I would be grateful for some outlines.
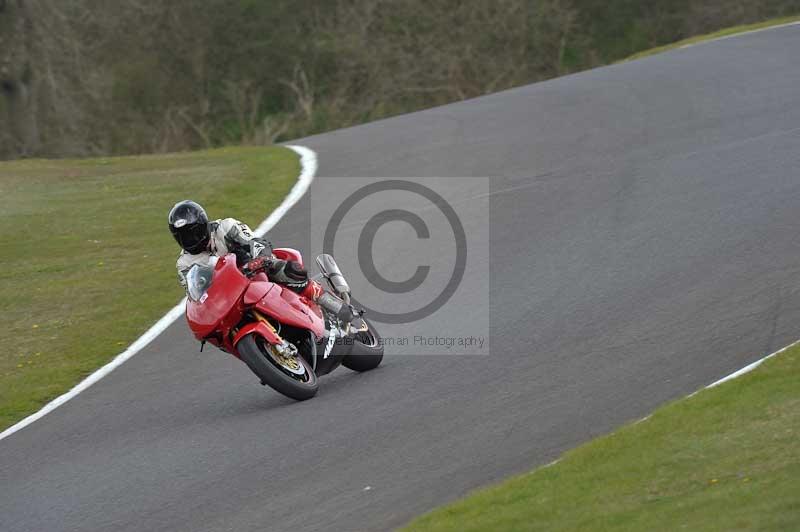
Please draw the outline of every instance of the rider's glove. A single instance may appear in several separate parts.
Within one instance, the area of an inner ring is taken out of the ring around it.
[[[246,263],[243,270],[246,274],[252,274],[258,271],[260,271],[269,267],[271,262],[268,257],[259,257],[254,259],[253,259]]]

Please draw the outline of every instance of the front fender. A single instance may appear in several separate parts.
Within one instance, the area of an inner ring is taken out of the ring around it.
[[[241,328],[234,337],[233,342],[234,347],[236,347],[240,340],[249,334],[254,333],[258,334],[271,344],[280,344],[281,340],[275,332],[264,323],[260,321],[249,323]]]

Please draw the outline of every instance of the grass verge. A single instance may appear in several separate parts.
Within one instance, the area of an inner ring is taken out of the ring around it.
[[[769,360],[750,374],[658,409],[651,417],[566,453],[558,463],[511,479],[414,520],[406,529],[410,531],[553,530],[673,531],[800,530],[800,453],[797,446],[800,433],[800,346]]]
[[[190,197],[204,205],[212,218],[232,216],[256,226],[283,199],[300,173],[296,154],[282,147],[263,148],[235,148],[167,155],[77,160],[26,160],[0,163],[0,195],[2,199],[0,243],[4,258],[0,274],[0,311],[4,321],[0,336],[0,431],[60,395],[125,348],[184,295],[177,283],[174,264],[179,251],[166,226],[167,211],[178,200]]]
[[[796,22],[800,22],[800,16],[790,16],[761,22],[752,24],[742,25],[732,27],[708,34],[691,37],[677,42],[639,52],[621,60],[623,62],[637,59],[653,55],[682,47],[737,34]]]

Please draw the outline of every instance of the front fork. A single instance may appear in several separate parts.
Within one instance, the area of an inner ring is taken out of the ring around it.
[[[273,333],[275,338],[278,342],[273,344],[278,352],[281,356],[290,357],[297,355],[297,347],[293,344],[287,341],[280,336],[278,332],[267,318],[255,309],[251,311],[258,321],[264,324]]]
[[[292,357],[297,355],[297,347],[281,337],[270,321],[263,315],[253,308],[251,311],[256,320],[242,327],[236,334],[233,341],[235,347],[241,339],[248,334],[255,332],[259,334],[269,343],[274,346],[276,350],[281,356],[288,357]]]

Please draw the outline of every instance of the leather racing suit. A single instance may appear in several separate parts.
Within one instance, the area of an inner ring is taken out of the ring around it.
[[[209,222],[208,226],[210,235],[209,243],[205,251],[195,254],[182,250],[177,260],[176,265],[180,284],[186,289],[186,276],[193,265],[197,264],[205,266],[209,265],[211,256],[220,257],[230,253],[236,254],[239,267],[245,265],[249,260],[261,257],[268,259],[267,273],[272,281],[284,285],[298,293],[302,293],[309,284],[307,271],[298,263],[293,261],[285,261],[273,257],[265,242],[259,238],[255,238],[250,228],[244,223],[233,218],[226,218]]]

